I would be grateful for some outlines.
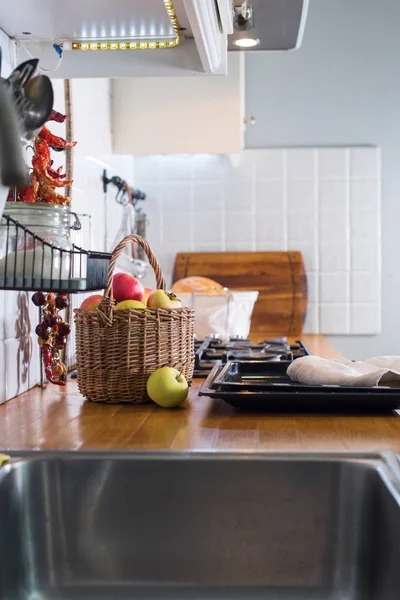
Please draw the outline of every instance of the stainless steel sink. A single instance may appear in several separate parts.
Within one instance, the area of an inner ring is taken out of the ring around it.
[[[96,454],[67,452],[63,453],[26,453],[0,469],[0,600],[77,600],[186,599],[349,600],[398,600],[400,596],[400,491],[399,469],[395,455],[314,455],[135,453]]]

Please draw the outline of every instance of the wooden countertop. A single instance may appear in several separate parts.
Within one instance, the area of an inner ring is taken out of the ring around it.
[[[48,385],[44,391],[37,387],[0,406],[0,449],[165,449],[184,450],[188,449],[249,450],[377,450],[392,449],[400,451],[400,417],[394,412],[382,415],[266,415],[241,413],[222,401],[197,396],[197,390],[203,380],[196,380],[191,389],[189,399],[178,409],[168,410],[149,403],[141,406],[100,404],[87,401],[78,393],[76,384],[73,380],[63,389]],[[303,336],[304,342],[312,353],[330,357],[339,355],[322,336]]]

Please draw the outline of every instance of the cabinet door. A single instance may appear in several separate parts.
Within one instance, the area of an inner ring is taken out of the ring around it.
[[[244,55],[240,53],[230,53],[228,57],[228,76],[200,77],[130,78],[112,80],[112,119],[114,152],[118,154],[220,153],[238,153],[243,147],[244,81]]]

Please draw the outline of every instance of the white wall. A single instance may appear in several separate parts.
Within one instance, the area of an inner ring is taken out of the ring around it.
[[[400,275],[398,260],[400,253],[399,225],[400,221],[400,135],[400,87],[398,83],[400,68],[399,28],[400,18],[400,1],[389,0],[310,0],[309,15],[301,50],[287,53],[249,53],[246,57],[246,112],[256,117],[258,123],[247,131],[247,146],[251,148],[274,146],[344,145],[368,143],[382,147],[382,193],[383,291],[382,334],[374,337],[337,337],[333,341],[336,347],[352,358],[381,354],[399,354],[400,313],[399,309]]]
[[[75,237],[74,241],[89,249],[100,250],[108,250],[122,219],[122,209],[114,200],[115,192],[110,188],[106,198],[103,193],[101,178],[103,169],[107,167],[109,175],[118,175],[131,181],[133,172],[133,157],[116,157],[111,154],[111,141],[109,80],[96,79],[72,81],[73,100],[74,137],[78,142],[74,156],[74,181],[72,207],[74,211],[92,216],[91,236],[88,217],[82,217],[83,231]],[[29,293],[0,291],[0,403],[21,393],[38,383],[40,376],[40,359],[37,341],[34,332],[38,319],[37,309],[31,304]],[[64,89],[62,80],[53,80],[55,95],[55,109],[64,112]],[[51,122],[50,129],[59,135],[65,135],[65,125]],[[53,153],[56,168],[64,161],[63,155]],[[73,359],[74,348],[72,331],[69,355]],[[80,305],[81,298],[76,295],[73,299],[73,306]]]

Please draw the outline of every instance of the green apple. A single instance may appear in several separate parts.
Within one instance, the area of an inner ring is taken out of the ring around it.
[[[159,405],[166,408],[170,408],[178,406],[187,398],[188,392],[188,385],[186,379],[177,369],[169,367],[161,367],[153,372],[150,376],[147,382],[147,393],[152,400]]]

